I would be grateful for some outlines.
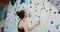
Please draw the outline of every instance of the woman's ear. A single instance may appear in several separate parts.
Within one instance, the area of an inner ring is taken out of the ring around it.
[[[14,5],[16,1],[17,0],[11,0],[11,3],[14,7]]]

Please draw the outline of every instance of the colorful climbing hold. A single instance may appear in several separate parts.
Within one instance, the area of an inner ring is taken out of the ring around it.
[[[55,25],[56,29],[59,29],[59,24],[57,24]]]
[[[43,10],[43,8],[40,9]]]
[[[42,10],[46,8],[44,7],[42,8],[40,9]]]
[[[14,5],[15,4],[17,0],[11,0],[11,3],[13,7]]]
[[[57,27],[60,25],[55,25],[56,29],[60,29]]]
[[[32,24],[32,21],[31,22]]]
[[[32,8],[32,6],[29,7]]]
[[[40,18],[40,16],[37,17]]]
[[[50,32],[50,30],[47,31]]]
[[[59,2],[57,0],[56,6],[60,5],[59,4]]]
[[[25,1],[26,0],[21,0],[20,4],[24,3]]]
[[[50,2],[53,3],[53,0]]]
[[[51,24],[53,24],[53,21],[51,21]]]
[[[47,0],[49,1],[51,0]]]
[[[13,14],[16,16],[16,13]]]
[[[39,3],[36,4],[39,5]]]
[[[56,12],[53,13],[56,14]]]
[[[48,10],[45,11],[48,12]]]
[[[45,9],[45,7],[42,8]]]
[[[15,10],[16,12],[16,7]]]
[[[60,14],[60,11],[58,11],[58,14]]]
[[[30,0],[30,4],[32,4],[32,0]]]
[[[34,11],[37,12],[37,10]]]
[[[50,12],[52,9],[49,9]]]
[[[31,16],[30,11],[28,15],[30,18]]]
[[[4,27],[7,29],[8,29],[8,27]]]

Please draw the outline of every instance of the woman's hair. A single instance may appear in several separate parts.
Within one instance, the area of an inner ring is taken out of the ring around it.
[[[24,13],[25,15],[25,11],[23,10],[19,11],[16,12],[16,13],[20,19],[23,19],[25,17]]]

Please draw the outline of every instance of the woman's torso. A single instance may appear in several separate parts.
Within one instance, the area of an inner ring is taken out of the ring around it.
[[[18,23],[19,29],[18,27],[18,32],[24,32],[24,28],[22,26],[22,21],[19,21]]]

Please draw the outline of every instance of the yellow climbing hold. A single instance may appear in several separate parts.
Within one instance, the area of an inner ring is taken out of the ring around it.
[[[45,11],[48,12],[48,10]]]

